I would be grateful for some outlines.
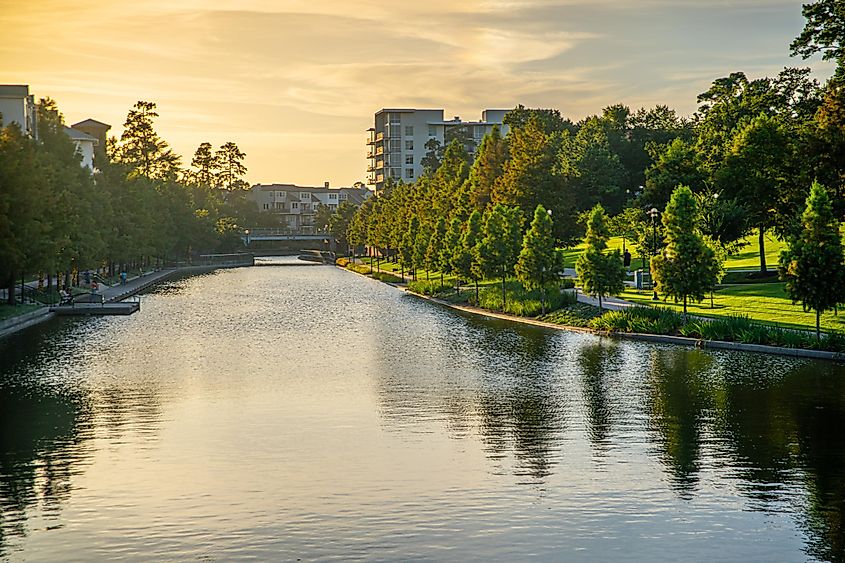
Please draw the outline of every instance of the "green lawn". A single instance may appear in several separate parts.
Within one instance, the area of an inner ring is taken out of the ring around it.
[[[725,266],[727,270],[748,269],[759,269],[758,239],[756,233],[745,238],[748,243],[738,254],[728,257]],[[767,268],[772,269],[776,268],[780,253],[785,246],[783,242],[777,239],[771,233],[766,236],[766,252]],[[583,243],[571,248],[563,249],[564,261],[564,266],[568,268],[574,268],[576,259],[586,249]],[[616,249],[622,250],[623,242],[622,237],[614,237],[609,240],[608,246],[611,250]],[[640,257],[629,245],[629,249],[632,253],[632,268],[639,269],[642,263]]]
[[[34,311],[42,307],[41,305],[30,305],[30,304],[10,306],[3,303],[0,307],[0,321]]]
[[[714,307],[711,308],[709,297],[700,303],[688,303],[688,312],[693,315],[715,317],[741,314],[756,320],[783,327],[809,329],[815,329],[815,314],[811,312],[804,312],[800,304],[793,304],[786,294],[784,283],[764,283],[762,284],[745,284],[738,286],[728,286],[714,292]],[[651,300],[651,291],[638,292],[632,289],[627,289],[620,297],[632,302],[650,305],[658,304],[682,312],[682,304],[676,304],[671,300],[655,302]],[[832,311],[821,315],[821,325],[823,329],[845,330],[845,312],[837,317]]]

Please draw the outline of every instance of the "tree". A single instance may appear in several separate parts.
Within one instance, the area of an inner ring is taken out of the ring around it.
[[[806,202],[806,208],[802,216],[802,230],[799,236],[790,240],[787,248],[781,253],[779,267],[780,277],[786,281],[786,290],[794,302],[802,302],[804,308],[814,310],[816,314],[816,336],[820,339],[820,313],[836,307],[845,300],[845,268],[842,239],[839,229],[839,222],[834,215],[832,203],[826,188],[815,181]]]
[[[666,230],[666,243],[663,253],[653,257],[651,261],[651,271],[659,292],[683,300],[684,316],[686,320],[688,299],[691,297],[700,302],[705,297],[705,292],[716,284],[720,267],[714,250],[704,239],[697,228],[698,212],[696,202],[691,190],[685,186],[680,186],[674,191],[661,220]]]
[[[737,131],[723,165],[718,174],[719,184],[730,187],[737,200],[746,210],[747,225],[757,227],[761,273],[766,271],[765,244],[765,232],[770,228],[781,225],[786,221],[778,221],[778,212],[785,208],[782,203],[789,193],[790,168],[793,162],[794,150],[790,135],[786,128],[778,119],[761,114]],[[791,216],[789,210],[785,214]]]
[[[506,304],[506,277],[512,271],[521,243],[521,230],[523,218],[522,213],[519,207],[508,207],[497,203],[486,215],[484,223],[483,234],[478,246],[478,253],[480,265],[486,277],[500,277],[502,285],[502,306],[504,311]]]
[[[446,233],[446,225],[444,217],[440,216],[437,221],[429,239],[428,246],[425,253],[425,267],[427,271],[440,271],[441,289],[443,284],[443,275],[444,265],[441,261],[441,253]]]
[[[695,192],[701,191],[706,184],[707,174],[703,169],[699,152],[694,145],[678,137],[666,146],[652,147],[654,162],[645,171],[644,197],[646,201],[659,208],[664,208],[675,188],[680,185],[687,185]]]
[[[316,208],[314,218],[314,226],[316,231],[323,232],[328,230],[333,212],[329,206],[322,203],[319,203]]]
[[[216,153],[216,157],[219,169],[217,176],[218,185],[228,191],[244,190],[249,189],[249,184],[242,178],[248,170],[242,162],[245,157],[245,155],[237,146],[234,142],[229,141],[223,145]]]
[[[212,147],[210,143],[204,142],[199,145],[190,164],[196,169],[191,175],[193,181],[201,187],[210,188],[217,187],[217,175],[219,167],[219,163],[217,157],[212,151]]]
[[[842,79],[845,72],[845,5],[839,0],[818,0],[815,2],[803,5],[802,13],[806,20],[805,26],[801,33],[790,45],[792,56],[799,55],[806,59],[821,51],[823,60],[835,60],[838,64],[836,75],[837,79]]]
[[[347,253],[350,253],[350,242],[348,237],[349,227],[356,212],[356,206],[348,201],[343,201],[338,207],[334,213],[330,217],[328,227],[328,231],[338,244],[347,246]]]
[[[127,116],[116,154],[116,161],[126,165],[137,174],[153,180],[162,180],[175,178],[179,169],[180,157],[171,150],[166,142],[159,137],[153,126],[153,119],[157,117],[156,104],[152,102],[138,101]]]
[[[605,296],[618,294],[624,289],[625,269],[619,249],[610,253],[606,252],[609,233],[607,226],[607,219],[604,209],[600,204],[596,204],[590,212],[587,222],[587,230],[585,239],[586,247],[584,252],[576,261],[576,271],[580,282],[585,292],[598,296],[600,312],[603,308],[602,301]]]
[[[541,315],[546,313],[546,289],[549,284],[559,280],[559,272],[562,266],[560,256],[555,249],[552,219],[550,215],[542,205],[538,205],[529,229],[523,239],[523,245],[515,267],[515,272],[518,280],[529,290],[541,289]]]
[[[473,279],[475,285],[476,299],[476,305],[478,302],[478,280],[483,274],[478,257],[477,249],[481,238],[482,226],[482,215],[480,211],[476,209],[470,215],[463,230],[461,237],[458,251],[453,255],[452,262],[454,268],[460,276]]]
[[[509,159],[504,163],[502,174],[495,182],[490,195],[492,204],[500,204],[506,207],[519,206],[524,214],[532,213],[538,204],[542,204],[548,209],[552,209],[556,216],[565,217],[570,210],[571,204],[565,196],[561,179],[555,172],[562,137],[560,133],[548,133],[544,131],[542,123],[536,115],[532,115],[524,126],[513,129],[508,136]],[[555,233],[556,238],[566,238],[567,233]]]
[[[508,158],[507,141],[502,137],[498,126],[494,126],[491,132],[483,137],[471,169],[467,188],[469,192],[469,202],[474,209],[485,210],[491,199],[491,192],[496,181],[503,173],[504,165]]]
[[[440,262],[442,270],[451,275],[458,273],[454,257],[461,249],[461,238],[463,225],[461,221],[458,217],[453,217],[449,224],[449,227],[444,238],[440,258]],[[458,292],[460,287],[460,276],[456,274],[456,292]]]

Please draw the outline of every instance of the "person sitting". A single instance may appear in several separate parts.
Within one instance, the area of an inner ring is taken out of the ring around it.
[[[60,305],[65,305],[73,303],[73,296],[70,291],[66,290],[67,289],[63,289],[59,291],[60,297]]]

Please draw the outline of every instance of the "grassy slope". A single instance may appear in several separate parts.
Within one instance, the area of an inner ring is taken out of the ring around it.
[[[728,286],[714,292],[714,308],[711,308],[709,297],[700,303],[688,303],[689,314],[712,317],[726,316],[734,314],[746,315],[752,319],[784,327],[810,329],[815,328],[815,314],[811,312],[804,312],[800,304],[792,304],[785,292],[784,283],[771,283],[767,284],[746,284],[735,286]],[[683,304],[676,304],[671,300],[655,302],[651,300],[651,293],[646,291],[640,292],[628,288],[620,297],[632,302],[651,305],[658,304],[681,312]],[[837,316],[832,311],[821,316],[821,326],[826,329],[845,330],[845,314]]]
[[[726,269],[730,270],[743,269],[759,269],[759,258],[757,234],[748,236],[745,240],[749,243],[737,255],[729,256],[726,262]],[[776,267],[780,252],[785,246],[783,242],[776,239],[770,233],[766,238],[766,252],[767,266],[770,270]],[[583,243],[577,246],[563,250],[565,267],[574,269],[576,257],[584,251],[585,247]],[[622,241],[621,237],[610,238],[609,249],[622,249]],[[639,256],[632,248],[632,267],[641,268],[641,261]]]

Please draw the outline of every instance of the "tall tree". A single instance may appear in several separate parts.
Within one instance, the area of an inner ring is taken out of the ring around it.
[[[244,190],[249,189],[249,185],[243,178],[248,170],[243,163],[245,155],[237,146],[234,142],[229,141],[220,147],[216,154],[219,171],[217,175],[218,184],[224,189],[228,191]]]
[[[467,188],[469,192],[469,202],[474,209],[485,210],[491,200],[491,192],[496,181],[503,173],[504,166],[508,156],[507,143],[506,139],[502,137],[498,126],[494,126],[491,132],[483,138],[471,168]]]
[[[521,231],[523,216],[520,207],[508,207],[497,203],[485,216],[483,235],[479,243],[478,253],[481,265],[485,273],[485,277],[501,277],[502,303],[503,311],[506,305],[506,277],[512,272],[521,244]]]
[[[730,187],[730,191],[747,211],[747,224],[757,228],[761,272],[766,272],[765,235],[767,230],[791,220],[791,206],[786,206],[787,212],[779,214],[784,208],[784,203],[794,184],[790,180],[791,172],[794,168],[795,149],[786,127],[776,118],[761,114],[748,122],[746,126],[737,130],[731,146],[717,177],[721,185]],[[788,217],[780,221],[784,214]]]
[[[685,186],[680,186],[675,190],[663,214],[662,221],[666,231],[666,243],[663,253],[653,257],[651,261],[651,270],[659,292],[683,300],[684,315],[686,319],[688,299],[693,298],[700,302],[704,297],[706,292],[715,285],[720,271],[720,266],[713,248],[704,239],[697,228],[698,212],[696,202],[691,190]]]
[[[596,204],[590,212],[587,221],[587,230],[585,240],[586,248],[576,261],[576,270],[580,282],[585,292],[598,297],[600,311],[603,307],[603,297],[610,295],[615,295],[621,292],[624,288],[625,269],[621,255],[618,249],[610,253],[606,251],[609,234],[607,217],[603,208],[600,204]]]
[[[805,26],[803,30],[790,46],[792,56],[799,55],[806,59],[821,51],[823,60],[833,60],[837,62],[836,80],[845,79],[845,4],[840,0],[818,0],[804,5],[801,12],[806,19]]]
[[[156,111],[156,104],[152,102],[138,101],[127,116],[116,153],[117,161],[127,166],[137,174],[153,180],[161,180],[174,179],[177,175],[180,162],[180,157],[170,149],[167,143],[158,136],[153,125],[154,118],[159,117]]]
[[[542,122],[536,115],[532,115],[524,126],[513,129],[508,136],[509,159],[505,162],[502,174],[495,183],[491,192],[491,203],[510,207],[517,206],[526,214],[531,214],[539,203],[552,210],[556,217],[571,214],[571,203],[565,196],[560,178],[555,172],[562,137],[560,133],[549,133],[544,130]],[[568,233],[556,233],[557,238],[564,238]]]
[[[210,143],[202,142],[195,152],[191,164],[195,169],[192,174],[193,181],[200,186],[208,188],[217,187],[217,175],[219,167],[219,163]]]
[[[538,205],[535,210],[533,219],[527,232],[523,239],[523,244],[515,268],[516,277],[528,290],[541,289],[541,315],[546,313],[546,289],[548,285],[559,280],[559,272],[562,267],[561,255],[555,250],[552,217],[542,205]]]
[[[779,270],[781,278],[786,280],[786,290],[794,302],[802,302],[804,308],[816,311],[816,336],[820,339],[820,313],[834,308],[845,301],[845,256],[838,221],[834,215],[831,199],[825,187],[814,181],[802,217],[802,230],[800,235],[789,241],[788,248],[781,252]]]
[[[475,285],[476,301],[476,305],[478,302],[478,280],[483,274],[478,257],[478,246],[481,238],[482,228],[482,215],[480,211],[476,209],[470,215],[463,230],[461,237],[458,251],[454,254],[452,259],[453,265],[459,276],[463,276],[472,279]]]
[[[446,224],[444,219],[441,215],[437,220],[434,228],[431,233],[425,255],[425,266],[427,271],[436,271],[440,272],[441,290],[443,283],[443,275],[444,265],[441,260],[444,241],[446,234]]]
[[[445,235],[441,251],[440,260],[442,271],[451,275],[455,275],[456,281],[456,293],[460,288],[460,276],[457,269],[455,259],[456,254],[460,252],[461,248],[461,238],[463,226],[461,220],[457,217],[453,217],[449,223],[449,227]]]

